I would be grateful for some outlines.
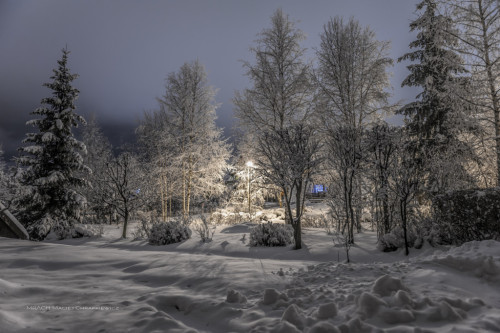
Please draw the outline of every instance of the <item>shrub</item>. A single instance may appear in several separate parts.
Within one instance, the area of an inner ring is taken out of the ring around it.
[[[58,240],[66,239],[71,238],[94,237],[101,237],[103,233],[103,225],[98,225],[80,224],[72,225],[72,224],[62,220],[55,220],[52,230],[55,234]]]
[[[199,222],[195,224],[194,229],[195,233],[200,237],[200,239],[203,243],[207,242],[211,242],[216,229],[216,226],[208,221],[206,216],[203,214],[200,215],[200,220]]]
[[[465,242],[476,240],[479,241],[487,239],[500,239],[500,188],[494,188],[477,190],[466,190],[451,192],[444,195],[437,196],[433,201],[433,207],[434,217],[437,224],[439,237],[442,244],[452,244],[459,245]]]
[[[180,222],[176,221],[170,222],[164,222],[154,223],[150,230],[148,239],[150,244],[155,245],[163,245],[181,242],[181,241],[189,239],[191,235],[191,230],[184,224]]]
[[[268,223],[261,224],[251,229],[250,234],[250,246],[285,246],[294,243],[293,234],[293,229],[291,225],[288,225],[268,222]]]
[[[395,251],[400,248],[405,248],[404,237],[404,232],[402,227],[397,226],[389,233],[382,236],[379,240],[378,245],[378,249],[384,252],[388,252]],[[407,229],[407,235],[408,243],[410,248],[415,246],[415,243],[417,239],[417,235],[415,233],[409,226]]]
[[[58,240],[67,239],[67,238],[71,238],[72,232],[72,225],[66,221],[58,220],[52,220],[52,222],[51,222],[53,225],[51,230],[56,234]]]

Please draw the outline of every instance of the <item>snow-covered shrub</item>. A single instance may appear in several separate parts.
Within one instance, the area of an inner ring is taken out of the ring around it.
[[[211,214],[210,219],[215,225],[220,225],[224,224],[224,215],[222,211],[221,210],[217,210]]]
[[[230,225],[241,224],[239,223],[250,221],[250,217],[249,214],[238,210],[237,207],[229,207],[231,208],[218,210],[211,214],[210,220],[217,225]]]
[[[74,225],[62,220],[58,220],[54,222],[52,229],[58,240],[70,238],[95,237],[101,237],[103,233],[103,224],[98,225],[80,224]]]
[[[384,252],[388,252],[395,251],[400,248],[405,248],[404,237],[404,232],[402,227],[397,226],[389,233],[382,236],[379,240],[378,245],[378,249]],[[411,228],[407,228],[407,235],[408,243],[410,248],[415,246],[415,243],[417,239],[417,235]]]
[[[181,241],[189,239],[191,236],[191,231],[188,226],[180,222],[176,221],[170,222],[164,222],[154,223],[150,231],[148,239],[150,244],[155,245],[163,245],[181,242]]]
[[[67,239],[67,238],[71,238],[72,231],[72,227],[67,221],[57,220],[58,221],[53,221],[53,225],[52,230],[56,235],[58,240]]]
[[[293,244],[294,240],[293,235],[293,229],[291,225],[288,225],[268,222],[268,223],[261,224],[251,229],[250,234],[250,246],[285,246],[291,244]]]
[[[263,222],[272,222],[275,220],[285,220],[279,217],[284,215],[279,211],[280,210],[274,209],[272,210],[260,211],[256,213],[256,217],[260,220],[261,224]]]
[[[79,224],[74,226],[72,230],[72,237],[74,238],[87,237],[100,237],[103,235],[104,229],[103,224],[92,224],[94,225],[86,224]]]
[[[212,241],[212,239],[216,229],[215,225],[214,225],[208,221],[207,217],[203,214],[200,215],[200,219],[194,226],[194,230],[196,234],[200,237],[200,239],[203,243]]]
[[[452,192],[438,196],[433,201],[433,209],[439,233],[441,243],[446,244],[454,244],[459,245],[466,242],[475,240],[479,241],[489,239],[495,239],[500,240],[500,187],[494,188],[475,190],[465,190]]]

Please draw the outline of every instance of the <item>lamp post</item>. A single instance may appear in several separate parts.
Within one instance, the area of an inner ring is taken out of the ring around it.
[[[248,210],[250,218],[251,218],[251,197],[250,178],[250,168],[253,167],[253,163],[252,161],[248,161],[246,164],[247,168],[247,184],[248,202]]]

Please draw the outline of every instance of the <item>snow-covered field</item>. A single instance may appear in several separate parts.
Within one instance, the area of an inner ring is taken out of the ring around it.
[[[161,247],[148,245],[145,241],[119,240],[121,230],[114,226],[107,226],[103,237],[36,243],[0,237],[0,332],[287,332],[500,332],[500,242],[488,241],[467,243],[458,248],[440,249],[425,247],[421,250],[413,250],[408,259],[402,252],[382,253],[376,250],[376,236],[371,231],[356,235],[357,244],[351,250],[352,264],[346,264],[343,249],[333,246],[332,238],[321,229],[304,229],[304,249],[296,251],[291,248],[252,248],[248,246],[250,224],[218,227],[212,242],[203,245],[196,236],[185,242]]]

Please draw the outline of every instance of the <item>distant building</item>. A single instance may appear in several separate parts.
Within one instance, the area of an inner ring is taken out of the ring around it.
[[[310,184],[308,190],[306,194],[307,197],[313,197],[311,198],[319,197],[323,197],[325,196],[327,192],[327,188],[325,185],[321,184]]]

